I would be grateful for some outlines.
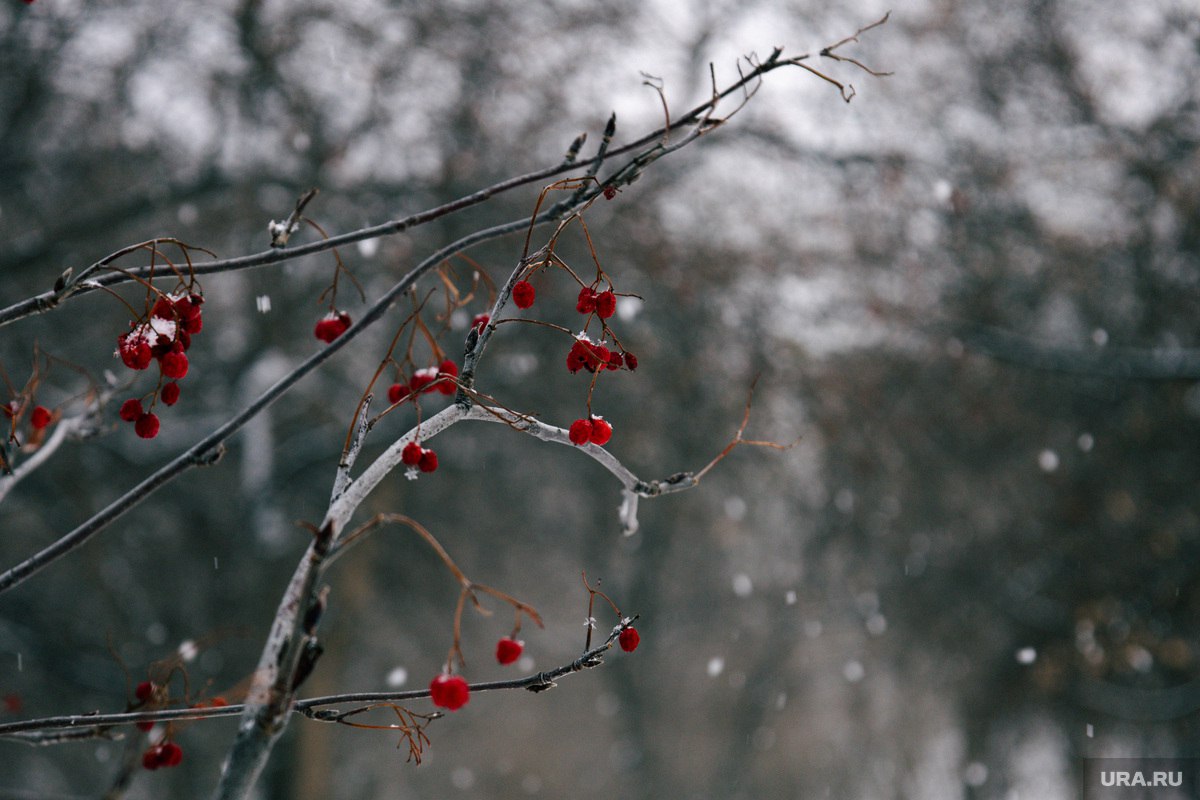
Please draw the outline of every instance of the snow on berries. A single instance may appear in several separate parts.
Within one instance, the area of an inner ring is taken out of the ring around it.
[[[156,359],[159,366],[158,387],[152,395],[149,411],[143,407],[144,398],[129,398],[122,403],[118,415],[121,420],[134,424],[135,432],[142,438],[153,438],[159,433],[160,421],[153,411],[157,399],[172,407],[179,399],[181,391],[178,382],[190,372],[190,361],[186,353],[192,342],[192,337],[203,330],[202,306],[204,301],[200,292],[192,290],[159,295],[145,318],[131,321],[129,330],[118,337],[116,354],[127,368],[136,372],[147,370]]]
[[[520,280],[513,287],[511,295],[515,305],[520,309],[528,309],[533,305],[536,297],[536,292],[532,284],[525,280]]]
[[[640,636],[637,630],[632,627],[627,627],[618,635],[618,642],[622,650],[626,652],[632,652],[637,649],[640,643]]]
[[[577,334],[567,357],[567,368],[573,374],[585,369],[590,372],[594,373],[608,366],[612,354],[607,347],[600,343],[593,342],[585,333]]]
[[[512,664],[519,658],[523,651],[524,646],[524,642],[507,636],[501,638],[497,643],[495,654],[496,659],[499,664],[504,665]]]
[[[352,323],[352,319],[348,313],[342,311],[332,310],[317,322],[314,328],[314,336],[318,339],[327,343],[331,343],[345,332]]]
[[[164,741],[150,747],[143,753],[142,762],[143,767],[148,770],[155,770],[161,767],[173,767],[178,765],[182,762],[183,756],[182,748],[172,741]]]
[[[467,682],[460,676],[443,673],[437,676],[431,681],[429,689],[433,705],[454,711],[469,703],[469,688]]]

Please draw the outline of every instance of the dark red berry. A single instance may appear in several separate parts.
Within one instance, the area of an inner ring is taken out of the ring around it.
[[[177,382],[169,382],[163,386],[160,392],[160,398],[165,405],[172,406],[177,402],[180,396],[180,388]]]
[[[153,729],[154,725],[154,721],[144,721],[136,723],[136,727],[140,730],[144,732],[148,732]]]
[[[397,404],[406,398],[409,394],[409,390],[406,385],[399,383],[394,383],[388,390],[388,399],[391,404]]]
[[[469,686],[462,677],[443,673],[437,676],[431,681],[430,688],[431,699],[435,706],[442,707],[454,711],[469,703]]]
[[[183,758],[183,752],[181,747],[174,742],[169,741],[159,745],[160,751],[159,758],[161,766],[168,767],[173,767],[179,765]]]
[[[431,473],[437,470],[438,466],[438,458],[436,453],[430,449],[425,449],[421,454],[418,463],[418,467],[421,472]]]
[[[622,650],[626,652],[632,652],[637,649],[640,642],[640,636],[635,628],[629,627],[621,632],[618,637],[619,644]]]
[[[612,352],[609,357],[607,364],[605,365],[608,370],[619,370],[624,364],[624,360],[622,354],[619,352]]]
[[[125,400],[120,408],[119,413],[120,419],[127,422],[135,422],[142,416],[143,412],[141,401],[135,398]]]
[[[597,295],[593,288],[584,287],[579,292],[576,309],[580,313],[585,314],[589,314],[596,311],[596,305]]]
[[[158,417],[153,413],[144,413],[135,421],[135,431],[139,437],[148,439],[157,436],[160,428],[160,422]]]
[[[524,643],[507,636],[500,639],[497,644],[495,653],[496,659],[500,664],[505,665],[515,662],[520,656],[523,651]]]
[[[613,429],[610,423],[600,418],[593,417],[591,421],[590,441],[594,444],[601,446],[605,445],[610,439],[612,435]]]
[[[617,189],[613,186],[609,185],[604,187],[603,194],[606,200],[611,200],[617,195]]]
[[[161,363],[161,370],[163,375],[169,378],[176,379],[181,379],[187,375],[189,364],[188,358],[185,353],[172,351],[163,356]]]
[[[135,696],[139,701],[143,703],[150,699],[154,693],[155,687],[153,683],[149,681],[141,681],[135,688]]]
[[[409,442],[402,450],[401,459],[403,464],[410,466],[416,466],[420,462],[423,451],[420,445],[415,442]]]
[[[38,405],[31,411],[30,424],[36,430],[41,430],[47,427],[50,423],[52,419],[52,414],[45,406]]]
[[[159,765],[159,753],[157,745],[146,750],[143,755],[142,760],[143,768],[152,771],[158,769]]]
[[[521,280],[514,285],[512,292],[512,297],[515,305],[521,309],[527,309],[533,305],[536,297],[536,293],[534,287],[527,280]]]
[[[452,378],[457,377],[459,373],[457,365],[452,360],[444,360],[439,367],[439,376],[448,376]],[[443,377],[437,388],[443,395],[452,395],[456,392],[457,387],[453,380],[448,380]]]
[[[167,296],[160,296],[157,300],[152,311],[152,317],[170,320],[175,318],[175,310],[173,302]]]
[[[571,424],[569,431],[569,437],[573,444],[580,446],[588,443],[591,438],[593,425],[591,421],[583,419],[578,419]]]
[[[630,371],[636,370],[638,365],[638,361],[635,355],[626,351],[624,355],[625,364]]]
[[[319,339],[328,343],[332,342],[345,332],[351,326],[352,320],[348,313],[331,311],[317,323],[314,329],[314,335]]]
[[[118,338],[118,352],[123,362],[128,368],[139,371],[147,368],[153,357],[153,353],[149,344],[139,336],[132,339],[124,335]]]
[[[615,313],[616,307],[616,297],[612,291],[604,291],[597,295],[595,299],[595,308],[597,315],[602,319],[606,319],[610,317]]]

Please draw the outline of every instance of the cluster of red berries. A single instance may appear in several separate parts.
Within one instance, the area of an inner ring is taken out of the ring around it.
[[[582,314],[589,314],[594,313],[602,319],[607,319],[615,313],[617,300],[615,295],[610,289],[598,293],[594,287],[582,287],[578,295],[576,310]]]
[[[316,338],[330,344],[345,332],[352,323],[352,319],[348,313],[336,310],[332,310],[317,322],[314,328],[314,334]]]
[[[593,416],[589,419],[577,419],[571,425],[568,432],[571,442],[578,446],[590,443],[603,447],[611,438],[613,431],[612,425],[600,417]]]
[[[431,449],[423,448],[416,442],[410,442],[401,450],[401,461],[407,466],[416,468],[423,472],[430,473],[435,471],[438,467],[438,458],[436,452]]]
[[[171,407],[178,401],[180,394],[179,380],[187,376],[190,364],[186,353],[190,347],[193,335],[200,333],[203,327],[202,312],[203,296],[197,292],[160,295],[147,320],[130,322],[130,331],[118,337],[117,354],[128,368],[135,371],[146,370],[155,359],[159,363],[160,378],[156,398]],[[158,415],[144,409],[140,399],[130,398],[121,405],[119,416],[122,420],[133,423],[138,437],[153,438],[159,433],[160,425]]]
[[[453,395],[457,389],[454,379],[459,375],[457,364],[447,358],[439,366],[420,369],[415,371],[407,383],[395,382],[388,390],[388,400],[393,405],[403,401],[411,395],[426,394],[436,391],[447,396]]]
[[[155,770],[161,767],[173,767],[178,765],[182,762],[183,756],[182,748],[173,741],[164,741],[150,747],[143,753],[142,766],[148,770]]]
[[[566,360],[568,370],[573,374],[585,369],[589,372],[596,373],[603,369],[614,371],[625,367],[631,370],[636,370],[638,362],[636,356],[627,352],[611,351],[602,343],[593,342],[584,332],[576,336]]]

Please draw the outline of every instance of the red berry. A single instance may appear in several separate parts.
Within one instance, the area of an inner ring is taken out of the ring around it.
[[[596,307],[597,295],[593,288],[584,287],[579,292],[576,309],[580,313],[585,314],[589,314],[596,311]]]
[[[512,639],[511,637],[503,637],[498,641],[495,654],[499,664],[506,665],[515,662],[520,656],[523,650],[524,644],[522,641]]]
[[[134,694],[137,699],[143,703],[150,699],[154,692],[154,684],[149,681],[142,681],[136,686]]]
[[[418,464],[419,471],[430,473],[436,471],[438,467],[438,458],[435,452],[430,449],[426,449],[421,452]]]
[[[589,442],[592,435],[593,425],[591,421],[583,419],[578,419],[572,423],[569,429],[569,437],[573,444],[578,445],[583,445]]]
[[[430,367],[415,371],[410,381],[410,389],[413,394],[420,392],[427,392],[435,390],[427,387],[435,380],[437,373],[437,368]]]
[[[166,296],[160,296],[157,300],[153,308],[151,316],[162,319],[173,320],[175,317],[175,311],[173,302]]]
[[[177,379],[181,379],[186,376],[189,366],[188,358],[185,353],[172,351],[164,355],[160,363],[162,374],[168,378]]]
[[[636,370],[638,365],[638,361],[635,355],[626,351],[624,355],[625,364],[630,371]]]
[[[180,394],[180,388],[177,382],[169,382],[163,386],[160,392],[160,398],[165,405],[172,406],[178,401]]]
[[[601,446],[605,445],[610,439],[613,431],[611,424],[600,418],[593,417],[591,421],[590,441],[594,444]]]
[[[154,721],[144,721],[136,723],[136,727],[140,730],[144,732],[148,732],[153,729],[154,725]]]
[[[139,437],[148,439],[157,436],[160,428],[160,422],[158,417],[153,413],[144,413],[135,421],[135,431]]]
[[[613,186],[609,185],[604,187],[603,194],[606,200],[611,200],[617,195],[617,189]]]
[[[169,767],[174,767],[181,763],[183,756],[182,747],[171,741],[159,745],[159,756],[160,766]]]
[[[409,394],[409,390],[406,385],[399,383],[394,383],[388,390],[388,399],[391,404],[397,404],[406,398]]]
[[[39,405],[31,411],[30,424],[36,430],[41,430],[45,428],[50,424],[52,417],[51,412],[43,406]]]
[[[471,327],[475,329],[481,334],[490,321],[490,316],[484,312],[475,316],[472,321]]]
[[[142,760],[143,768],[151,771],[156,770],[159,766],[159,751],[157,745],[146,750],[143,755]]]
[[[143,409],[140,400],[135,398],[125,400],[119,411],[119,416],[123,421],[130,422],[135,422],[143,413]]]
[[[527,280],[521,280],[514,285],[512,292],[512,297],[515,305],[521,309],[527,309],[533,305],[536,297],[536,293],[534,288]]]
[[[443,673],[434,678],[430,685],[430,694],[434,705],[454,711],[469,703],[469,686],[462,677]]]
[[[619,352],[612,352],[609,357],[605,366],[609,370],[619,370],[624,364],[624,360],[622,354]]]
[[[132,339],[124,335],[118,338],[118,352],[123,362],[128,368],[139,371],[147,368],[153,357],[152,349],[146,341],[139,336]]]
[[[444,360],[439,367],[439,375],[444,376],[457,377],[459,373],[457,365],[452,360]],[[447,380],[443,379],[438,385],[438,390],[445,395],[451,395],[455,393],[457,389],[456,384],[451,380]]]
[[[221,707],[225,707],[229,705],[228,700],[219,695],[212,698],[209,702],[209,706],[214,708]]]
[[[616,297],[612,291],[604,291],[597,295],[595,299],[595,309],[598,316],[602,319],[606,319],[610,317],[615,313],[616,305]]]
[[[336,339],[346,331],[352,323],[352,319],[347,313],[331,311],[317,323],[314,329],[314,335],[320,340],[330,343]]]
[[[632,652],[637,649],[640,642],[640,636],[635,628],[629,627],[621,632],[618,637],[618,642],[622,650],[626,652]]]
[[[409,442],[402,450],[402,463],[409,466],[415,466],[420,462],[423,451],[420,445],[415,442]]]

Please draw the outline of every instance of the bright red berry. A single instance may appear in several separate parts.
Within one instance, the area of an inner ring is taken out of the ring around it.
[[[462,677],[443,673],[435,677],[430,683],[430,694],[434,705],[454,711],[469,703],[469,686]]]
[[[428,473],[436,471],[438,467],[438,458],[436,453],[430,449],[424,449],[421,454],[418,463],[418,467],[420,471]]]
[[[401,457],[402,463],[408,466],[416,466],[420,462],[423,451],[420,445],[415,442],[409,442],[402,450]]]
[[[160,392],[160,398],[165,405],[172,406],[177,402],[180,396],[180,388],[177,382],[169,382],[163,386]]]
[[[52,417],[51,412],[43,406],[39,405],[31,411],[30,424],[36,430],[41,430],[45,428],[50,424]]]
[[[593,417],[591,421],[590,441],[594,444],[601,446],[605,445],[611,438],[613,430],[612,425],[606,421],[600,418]]]
[[[521,280],[514,285],[512,292],[512,297],[515,305],[521,309],[527,309],[533,305],[536,297],[536,293],[534,287],[527,280]]]
[[[413,375],[410,381],[410,389],[413,394],[420,392],[427,392],[434,391],[435,387],[430,389],[429,386],[436,378],[438,370],[432,367],[417,370]]]
[[[520,656],[523,651],[524,643],[507,636],[500,639],[497,644],[495,653],[498,663],[505,665],[515,662]]]
[[[160,427],[160,422],[158,417],[153,413],[145,413],[138,417],[135,423],[135,431],[139,437],[148,439],[153,438],[158,434]]]
[[[160,296],[153,307],[151,316],[158,318],[170,320],[175,318],[175,313],[174,303],[166,296]]]
[[[119,410],[119,416],[123,421],[130,422],[134,422],[142,416],[143,410],[140,400],[135,398],[125,400]]]
[[[608,290],[597,294],[595,300],[595,309],[598,316],[603,319],[607,319],[615,313],[616,307],[616,296],[612,291]]]
[[[591,440],[593,425],[591,421],[583,419],[578,419],[571,424],[569,431],[569,437],[573,444],[582,446]]]
[[[399,383],[394,383],[388,390],[388,399],[391,404],[397,404],[406,398],[409,394],[409,390],[406,385]]]
[[[162,374],[168,378],[177,379],[181,379],[186,376],[189,366],[189,362],[185,353],[172,351],[164,355],[160,363]]]
[[[629,627],[621,632],[618,637],[618,642],[622,650],[626,652],[632,652],[637,649],[640,642],[640,636],[635,628]]]
[[[472,321],[471,327],[475,329],[481,334],[490,321],[490,314],[482,313],[475,316]]]
[[[596,311],[597,294],[593,288],[583,287],[579,292],[576,309],[580,314],[589,314]]]

